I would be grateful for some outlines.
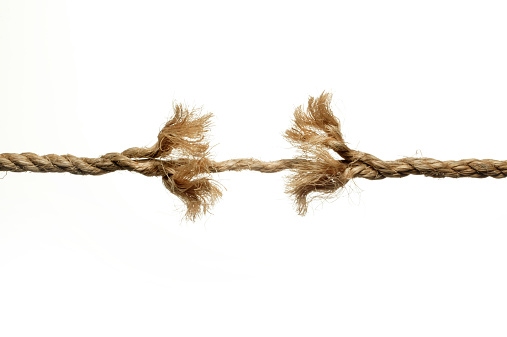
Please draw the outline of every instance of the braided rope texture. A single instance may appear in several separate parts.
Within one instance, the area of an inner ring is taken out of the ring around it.
[[[0,153],[0,171],[53,173],[65,172],[78,175],[100,175],[122,170],[132,171],[151,177],[162,177],[164,186],[183,201],[187,207],[186,218],[193,221],[207,212],[222,195],[219,185],[210,177],[212,173],[247,170],[269,173],[291,170],[295,173],[288,178],[286,192],[293,196],[299,214],[306,214],[309,201],[316,197],[327,197],[344,187],[352,178],[363,178],[371,180],[405,177],[409,175],[421,175],[437,178],[483,178],[487,177],[502,178],[507,177],[507,161],[487,159],[466,159],[454,161],[442,161],[430,158],[404,158],[393,161],[384,161],[370,154],[349,148],[343,138],[339,121],[331,111],[331,94],[323,92],[318,98],[310,97],[306,108],[300,106],[296,109],[292,126],[285,133],[285,138],[301,151],[297,158],[266,162],[255,159],[233,159],[217,162],[210,159],[209,146],[206,136],[211,124],[211,114],[200,115],[200,109],[191,109],[181,104],[174,104],[174,115],[159,132],[157,143],[148,148],[130,148],[120,153],[109,153],[97,158],[86,158],[69,155],[50,154],[41,156],[33,153]],[[335,159],[331,153],[339,155],[342,159]]]

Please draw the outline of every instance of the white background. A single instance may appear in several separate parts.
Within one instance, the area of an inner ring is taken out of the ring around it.
[[[161,180],[123,171],[95,178],[58,174],[0,173],[0,292],[0,336],[505,336],[507,332],[507,262],[506,179],[435,179],[420,177],[375,181],[355,180],[336,201],[314,203],[306,217],[297,216],[290,198],[284,194],[284,177],[288,174],[224,173],[215,177],[227,190],[210,215],[194,223],[182,222],[183,208],[179,200],[164,189]],[[405,156],[423,156],[444,159],[485,158],[506,159],[505,140],[507,73],[507,9],[503,2],[435,1],[52,1],[0,0],[0,152],[68,153],[90,157],[154,143],[159,129],[171,115],[172,100],[198,106],[214,114],[211,142],[216,160],[247,157],[269,160],[293,157],[296,153],[282,138],[283,131],[289,126],[294,108],[324,90],[334,93],[334,113],[342,120],[345,137],[352,147],[390,161]]]

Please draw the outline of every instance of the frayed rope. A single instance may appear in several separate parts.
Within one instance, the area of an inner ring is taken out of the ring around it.
[[[234,159],[218,162],[210,160],[209,145],[206,136],[211,124],[211,114],[201,115],[200,109],[191,109],[181,104],[174,105],[174,115],[159,132],[157,143],[148,148],[131,148],[119,153],[109,153],[98,158],[86,158],[69,155],[58,155],[52,154],[41,156],[31,153],[12,154],[8,153],[0,154],[0,171],[21,172],[66,172],[78,175],[100,175],[120,170],[132,171],[148,176],[162,177],[164,186],[183,201],[187,208],[185,218],[193,221],[209,211],[222,194],[218,184],[211,177],[211,173],[248,170],[270,173],[291,170],[295,173],[288,179],[286,191],[294,197],[299,215],[306,214],[309,201],[316,197],[326,198],[345,186],[353,177],[374,180],[412,175],[421,175],[438,178],[448,177],[455,178],[467,177],[476,178],[505,178],[507,174],[507,161],[468,159],[453,161],[441,161],[429,158],[405,158],[393,161],[384,161],[370,154],[350,149],[343,139],[339,120],[331,112],[331,94],[323,92],[318,98],[309,97],[306,109],[302,106],[296,108],[292,127],[286,131],[285,138],[301,151],[297,158],[266,162],[254,159]],[[338,160],[333,157],[331,150],[343,158]]]

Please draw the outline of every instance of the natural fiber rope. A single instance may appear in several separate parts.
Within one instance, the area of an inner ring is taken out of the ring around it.
[[[162,176],[175,172],[175,168],[192,162],[192,160],[132,159],[119,153],[109,153],[98,158],[76,157],[72,155],[58,155],[52,154],[40,156],[33,153],[2,153],[0,157],[0,171],[21,172],[56,173],[69,173],[77,175],[101,175],[123,170],[136,172],[149,177]],[[441,161],[430,158],[405,158],[394,161],[383,161],[366,153],[356,151],[357,154],[352,161],[340,160],[336,163],[345,165],[354,177],[376,180],[387,178],[399,178],[411,175],[421,175],[437,178],[460,178],[464,177],[475,178],[503,178],[507,177],[507,161],[501,161],[489,159],[468,159],[453,161]],[[310,161],[303,159],[285,159],[274,161],[265,161],[244,158],[242,159],[233,159],[219,162],[209,161],[208,170],[213,173],[249,170],[264,173],[275,173],[287,170],[301,169],[309,165]],[[372,160],[366,161],[360,157],[375,158]]]
[[[460,178],[464,177],[477,178],[507,178],[507,161],[487,159],[467,159],[451,161],[441,161],[430,158],[404,158],[393,161],[384,161],[370,154],[351,149],[344,142],[339,122],[332,114],[330,107],[331,94],[324,93],[317,99],[310,97],[306,111],[301,107],[296,110],[294,124],[286,133],[286,138],[303,152],[299,158],[271,161],[262,161],[255,159],[234,159],[218,162],[208,159],[209,144],[205,142],[204,135],[209,126],[210,114],[198,118],[195,110],[189,110],[180,104],[174,107],[175,115],[160,132],[157,144],[149,148],[131,148],[119,153],[109,153],[98,158],[90,158],[51,154],[42,156],[32,153],[0,153],[0,171],[55,173],[65,172],[78,175],[101,175],[122,170],[136,172],[149,177],[161,176],[165,186],[187,204],[187,217],[192,220],[206,212],[221,195],[220,190],[209,176],[210,173],[247,170],[269,173],[291,170],[296,174],[289,179],[287,191],[295,196],[299,214],[305,214],[307,209],[307,197],[311,194],[317,193],[321,196],[334,192],[345,185],[352,178],[363,178],[371,180],[405,177],[409,175],[421,175],[437,178]],[[330,149],[343,158],[338,160],[331,156]]]

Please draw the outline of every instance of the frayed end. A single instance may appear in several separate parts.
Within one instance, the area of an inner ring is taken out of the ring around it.
[[[320,147],[325,146],[331,149],[337,142],[343,142],[343,137],[341,131],[339,120],[332,114],[331,105],[332,94],[324,92],[317,98],[309,97],[308,104],[306,111],[303,106],[297,107],[294,113],[294,117],[293,126],[285,132],[285,137],[293,145],[304,152],[311,151],[316,147]]]
[[[222,195],[222,193],[217,183],[209,177],[209,160],[204,158],[192,160],[192,161],[185,165],[179,167],[173,175],[167,175],[162,178],[164,186],[172,193],[181,199],[185,204],[187,208],[185,215],[186,220],[194,221],[202,215],[206,214],[215,203]]]
[[[190,109],[182,104],[173,104],[174,114],[172,119],[168,121],[159,133],[157,147],[155,157],[168,157],[174,150],[178,156],[204,157],[207,153],[209,146],[205,136],[210,127],[212,114],[209,113],[199,117],[201,109],[197,108]]]
[[[295,174],[289,177],[286,187],[286,192],[293,196],[298,214],[303,215],[307,213],[309,203],[315,199],[324,199],[331,198],[333,193],[345,186],[351,178],[350,174],[350,170],[347,170],[348,165],[337,160],[331,156],[327,150],[315,149],[311,154],[308,152],[302,157],[308,161],[295,168]]]
[[[210,113],[200,116],[202,108],[189,108],[182,104],[173,104],[174,116],[169,120],[159,132],[157,143],[150,147],[146,148],[133,147],[126,150],[121,153],[130,158],[166,158],[172,155],[183,157],[201,157],[206,156],[209,148],[209,144],[206,138],[206,134],[210,129],[212,114]]]
[[[212,113],[199,116],[201,109],[190,109],[182,104],[174,104],[174,117],[168,121],[158,135],[158,142],[156,148],[155,157],[164,158],[174,157],[191,159],[187,164],[177,167],[174,174],[167,174],[163,179],[164,186],[183,201],[187,208],[185,215],[186,220],[194,221],[200,216],[206,214],[222,194],[217,183],[211,179],[209,168],[209,144],[206,138],[206,134],[210,129]]]
[[[205,137],[210,128],[212,114],[200,115],[201,108],[189,108],[182,104],[173,104],[174,115],[159,132],[157,143],[148,148],[131,148],[121,153],[129,158],[142,159],[158,159],[167,165],[174,159],[187,159],[186,165],[174,164],[162,170],[163,184],[169,191],[177,196],[185,203],[187,210],[185,215],[186,219],[194,221],[200,216],[206,214],[212,206],[222,196],[218,184],[211,179],[209,168],[209,143]]]
[[[305,111],[301,105],[295,110],[293,126],[285,132],[285,138],[302,152],[300,159],[307,159],[295,168],[295,174],[288,178],[286,192],[294,197],[297,210],[300,215],[306,215],[308,208],[308,203],[315,198],[329,198],[335,192],[346,185],[351,178],[347,163],[336,159],[329,153],[329,149],[335,149],[344,143],[339,121],[333,114],[331,108],[331,94],[323,92],[318,98],[310,97]]]

